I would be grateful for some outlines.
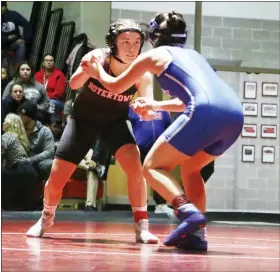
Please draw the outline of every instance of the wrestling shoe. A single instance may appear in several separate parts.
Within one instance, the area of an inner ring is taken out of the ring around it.
[[[157,244],[159,243],[159,239],[156,236],[149,232],[149,222],[147,219],[143,219],[136,223],[135,224],[136,242],[137,243],[153,244]]]
[[[208,250],[208,246],[207,235],[206,227],[202,227],[194,233],[190,235],[188,235],[184,238],[183,238],[177,243],[176,247],[180,249],[189,250],[206,251]]]
[[[198,230],[201,226],[206,224],[207,220],[204,214],[199,211],[192,203],[187,203],[178,208],[178,210],[176,211],[178,218],[182,221],[178,226],[168,237],[164,242],[164,245],[169,246],[176,246],[180,241],[182,239],[188,235],[192,234]]]
[[[49,215],[43,212],[41,217],[36,224],[31,227],[27,232],[26,235],[29,237],[42,237],[46,230],[52,226],[54,221],[55,214]]]

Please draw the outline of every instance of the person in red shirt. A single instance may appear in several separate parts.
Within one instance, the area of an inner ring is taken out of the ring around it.
[[[66,82],[66,78],[62,71],[56,68],[55,67],[54,58],[51,54],[46,54],[43,59],[43,65],[42,63],[43,68],[38,72],[35,75],[35,79],[43,85],[45,86],[47,93],[47,94],[50,99],[51,104],[50,107],[50,112],[53,113],[53,112],[60,113],[63,111],[64,106],[65,94]]]

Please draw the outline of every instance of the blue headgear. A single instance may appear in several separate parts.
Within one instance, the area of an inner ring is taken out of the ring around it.
[[[164,29],[160,29],[160,25],[156,22],[155,18],[151,20],[149,24],[149,32],[148,37],[150,42],[154,47],[156,44],[155,42],[156,38],[157,38],[163,35],[167,35],[170,36],[170,40],[173,38],[186,38],[187,40],[188,29],[186,28],[184,33],[180,34],[176,34],[164,33]],[[170,43],[170,45],[184,47],[185,42],[177,42],[179,43],[174,42],[172,43]]]

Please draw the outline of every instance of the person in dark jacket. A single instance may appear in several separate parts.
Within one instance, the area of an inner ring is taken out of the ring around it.
[[[28,100],[20,105],[18,108],[18,112],[21,118],[25,128],[28,138],[30,144],[29,157],[30,161],[38,173],[39,177],[41,181],[45,181],[49,176],[54,156],[55,149],[55,145],[54,138],[50,129],[42,124],[41,122],[37,121],[37,105],[32,102]]]
[[[30,23],[20,14],[16,11],[8,10],[6,1],[1,1],[1,11],[2,15],[1,20],[1,37],[2,49],[10,50],[15,51],[16,55],[16,59],[18,62],[26,60],[26,42],[29,42],[32,38],[32,27]],[[19,27],[23,27],[23,35],[21,35]]]

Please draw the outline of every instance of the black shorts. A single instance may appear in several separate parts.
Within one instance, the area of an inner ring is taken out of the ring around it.
[[[122,146],[126,144],[136,144],[129,119],[116,120],[112,123],[106,124],[97,123],[90,120],[78,119],[73,118],[75,117],[70,117],[68,120],[55,155],[57,157],[72,163],[79,164],[80,162],[85,156],[90,148],[95,144],[96,137],[100,137],[104,142],[108,149],[111,154],[115,155],[116,151]]]

